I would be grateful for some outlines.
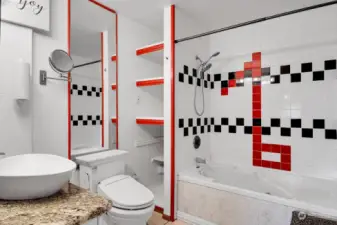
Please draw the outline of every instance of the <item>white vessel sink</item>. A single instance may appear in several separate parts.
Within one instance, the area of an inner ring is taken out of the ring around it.
[[[6,158],[0,160],[0,199],[9,200],[24,200],[40,198],[49,196],[59,191],[70,179],[72,175],[72,171],[76,168],[76,164],[69,160],[59,156],[43,154],[28,154],[24,155],[20,155]]]

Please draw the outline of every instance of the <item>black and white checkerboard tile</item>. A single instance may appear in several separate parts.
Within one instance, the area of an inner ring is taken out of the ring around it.
[[[272,135],[272,131],[274,132],[278,131],[281,136],[287,137],[291,137],[293,132],[296,130],[300,130],[302,138],[314,138],[314,131],[324,132],[325,139],[330,139],[337,140],[337,130],[327,128],[325,119],[312,119],[312,126],[308,127],[302,126],[302,119],[290,119],[290,123],[288,127],[283,125],[287,123],[282,123],[281,118],[271,118],[269,124],[262,124],[261,119],[246,120],[243,118],[236,118],[234,123],[230,124],[229,121],[230,121],[228,117],[222,117],[219,124],[215,123],[215,117],[210,118],[180,118],[178,121],[178,127],[184,130],[184,136],[188,136],[207,133],[213,132],[218,133],[224,132],[226,129],[230,133],[238,133],[240,129],[245,134],[252,134],[253,126],[257,126],[262,128],[262,135]]]
[[[85,85],[72,84],[71,93],[71,95],[86,96],[91,97],[101,97],[102,89],[101,87],[92,87]]]
[[[199,86],[203,85],[204,87],[205,88],[214,89],[215,85],[214,84],[213,76],[209,74],[204,73],[204,78],[203,83],[199,75],[197,69],[193,68],[189,68],[188,66],[184,65],[184,68],[182,73],[179,73],[178,78],[179,82],[186,83],[192,85],[198,84],[196,85]]]
[[[261,68],[262,78],[254,78],[249,82],[258,83],[269,84],[280,84],[282,81],[284,76],[290,76],[290,83],[298,83],[302,81],[302,77],[305,73],[305,76],[311,76],[313,82],[318,81],[324,81],[326,78],[327,71],[337,70],[337,59],[324,60],[322,68],[313,70],[320,66],[315,66],[313,62],[306,62],[299,65],[301,69],[296,69],[289,65],[282,65],[276,68],[267,67]],[[205,88],[215,89],[215,84],[221,81],[221,88],[229,87],[228,82],[230,80],[235,80],[236,78],[235,72],[229,72],[224,74],[218,73],[213,75],[205,74],[204,83]],[[194,68],[189,68],[188,66],[184,65],[183,73],[180,72],[178,78],[179,82],[186,83],[191,85],[195,85],[195,81],[199,87],[201,84],[200,74],[196,74],[199,72]],[[247,81],[246,78],[252,79],[252,70],[245,70],[244,73],[244,79],[236,79],[236,87],[244,87],[244,83]],[[337,73],[335,77],[337,79]],[[271,71],[278,71],[274,72]]]
[[[76,127],[77,126],[93,126],[102,125],[101,115],[79,115],[75,116],[73,115],[71,116],[72,126]]]

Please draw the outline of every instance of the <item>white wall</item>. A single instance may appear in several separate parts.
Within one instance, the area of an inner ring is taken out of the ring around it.
[[[48,80],[47,86],[41,86],[39,83],[39,70],[46,70],[48,75],[54,77],[60,76],[52,70],[49,65],[48,58],[51,52],[56,49],[62,49],[67,51],[67,0],[59,0],[57,1],[51,1],[51,32],[47,33],[34,33],[33,36],[33,117],[33,151],[36,153],[49,153],[58,155],[68,157],[68,149],[67,145],[68,141],[68,128],[67,130],[68,119],[67,82],[61,81]]]
[[[271,67],[271,75],[280,75],[280,65],[291,65],[291,73],[301,73],[301,63],[312,62],[314,71],[324,71],[324,81],[313,81],[313,72],[302,73],[300,82],[292,84],[290,75],[281,75],[281,84],[268,84],[268,76],[264,79],[267,83],[262,85],[262,126],[270,127],[270,118],[281,118],[281,127],[291,127],[291,119],[301,119],[303,128],[313,128],[313,119],[325,119],[325,129],[336,131],[336,112],[337,108],[335,103],[336,95],[337,70],[324,70],[324,61],[337,58],[337,32],[335,28],[337,23],[336,6],[330,6],[257,24],[210,36],[211,37],[210,52],[221,51],[221,57],[215,61],[213,73],[222,73],[222,79],[228,79],[228,72],[243,70],[244,62],[252,61],[252,52],[262,52],[262,67]],[[303,138],[301,128],[291,128],[291,137],[280,136],[280,128],[272,127],[270,135],[262,135],[262,142],[271,144],[290,145],[292,150],[291,159],[291,171],[303,175],[323,177],[335,177],[337,153],[336,152],[337,144],[336,140],[326,139],[324,129],[313,129],[313,138]],[[212,160],[218,163],[231,163],[252,169],[252,135],[244,134],[243,127],[237,127],[237,134],[228,134],[228,127],[222,126],[222,132],[212,134],[211,143],[211,152]],[[245,126],[252,126],[252,85],[246,79],[244,87],[229,88],[229,96],[221,96],[219,81],[216,85],[216,89],[211,92],[211,111],[218,125],[222,117],[228,117],[230,125],[235,125],[235,118],[245,118]]]
[[[15,100],[15,90],[17,90],[17,79],[16,73],[17,63],[20,61],[27,63],[32,67],[32,30],[30,29],[2,22],[1,23],[0,56],[0,139],[0,152],[5,152],[7,156],[28,153],[32,153],[32,91],[30,91],[30,100],[20,104]]]
[[[156,33],[144,26],[119,14],[119,23],[118,27],[119,41],[119,97],[118,101],[119,105],[119,149],[130,151],[128,164],[131,170],[137,174],[141,182],[149,186],[157,182],[160,178],[156,172],[156,167],[151,162],[151,158],[163,154],[163,148],[162,144],[157,144],[143,147],[135,148],[135,141],[145,141],[153,139],[154,137],[163,135],[163,131],[162,127],[154,126],[144,126],[136,124],[136,117],[143,116],[149,117],[154,116],[163,116],[163,87],[159,86],[136,88],[136,80],[140,79],[163,76],[163,72],[162,65],[157,64],[146,58],[140,56],[136,56],[136,49],[153,43],[162,41],[162,36]]]

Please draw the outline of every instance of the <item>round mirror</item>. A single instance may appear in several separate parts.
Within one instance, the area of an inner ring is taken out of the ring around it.
[[[49,58],[49,62],[52,68],[55,72],[62,73],[67,73],[71,71],[74,67],[74,64],[72,59],[68,54],[68,53],[62,50],[54,50],[51,54]]]

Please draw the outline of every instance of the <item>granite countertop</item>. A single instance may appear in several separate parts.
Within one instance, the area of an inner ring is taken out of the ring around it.
[[[83,224],[90,220],[100,216],[111,209],[112,205],[110,201],[106,200],[102,197],[71,184],[67,184],[59,193],[49,197],[35,200],[15,201],[6,201],[0,200],[0,225],[76,225]]]

